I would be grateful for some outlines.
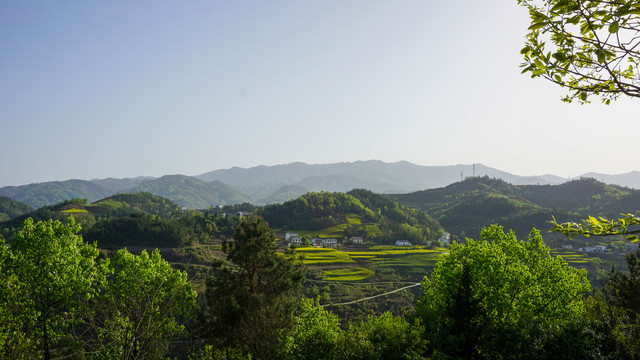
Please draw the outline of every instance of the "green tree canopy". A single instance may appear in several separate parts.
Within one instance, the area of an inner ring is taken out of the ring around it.
[[[305,360],[309,359],[322,360],[330,360],[338,358],[340,343],[344,335],[344,331],[340,327],[340,320],[338,316],[330,312],[325,310],[319,305],[318,300],[302,299],[299,305],[301,311],[294,319],[291,327],[283,339],[281,356],[287,359],[296,360]]]
[[[150,256],[145,250],[138,256],[132,254],[125,249],[120,249],[106,265],[107,281],[102,294],[99,296],[94,313],[93,324],[97,336],[95,350],[101,358],[136,359],[159,359],[166,356],[170,342],[184,331],[184,326],[179,323],[177,319],[183,319],[192,314],[195,307],[196,294],[187,281],[186,273],[172,269],[169,263],[161,257],[159,251],[155,250]]]
[[[452,244],[449,255],[444,255],[434,269],[430,279],[426,277],[423,282],[423,296],[416,307],[417,314],[423,319],[432,344],[441,347],[440,351],[458,356],[469,356],[501,346],[500,342],[526,329],[544,328],[580,316],[583,311],[583,297],[591,288],[586,276],[586,271],[572,268],[560,257],[552,257],[539,232],[533,230],[526,240],[518,240],[513,232],[505,233],[500,226],[495,225],[482,230],[480,242],[468,238],[465,244]],[[510,346],[510,351],[516,351],[525,344],[521,342]]]
[[[61,351],[72,350],[64,340],[68,340],[71,327],[79,323],[89,300],[96,295],[95,284],[100,281],[101,274],[96,266],[98,251],[95,246],[85,243],[80,236],[75,234],[81,229],[70,216],[66,224],[56,220],[43,221],[35,223],[30,218],[25,221],[11,244],[10,251],[3,251],[2,272],[5,290],[0,301],[0,305],[9,316],[4,328],[14,331],[5,334],[4,344],[0,344],[0,350],[17,354],[19,346],[19,353],[27,354],[36,348],[45,359],[50,359]],[[23,344],[31,344],[33,348],[24,348]]]
[[[620,1],[556,0],[517,0],[520,4],[529,10],[531,21],[525,45],[521,52],[524,57],[523,72],[530,73],[532,77],[541,77],[567,88],[569,93],[563,100],[569,102],[577,99],[581,103],[586,103],[591,95],[599,96],[604,103],[608,104],[622,94],[632,97],[640,97],[640,80],[639,76],[640,50],[640,0]]]

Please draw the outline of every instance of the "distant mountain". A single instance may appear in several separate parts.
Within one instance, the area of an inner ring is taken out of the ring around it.
[[[605,183],[609,184],[613,184],[627,187],[631,188],[640,189],[640,171],[633,171],[625,174],[609,175],[591,172],[584,174],[581,177],[593,178]]]
[[[99,185],[89,181],[79,180],[61,181],[40,183],[18,186],[11,186],[0,188],[0,195],[25,203],[34,208],[39,208],[43,206],[59,203],[69,199],[78,198],[86,199],[90,202],[112,195],[113,192]]]
[[[104,188],[108,189],[114,193],[121,192],[125,190],[135,189],[141,183],[155,179],[154,177],[140,176],[141,177],[118,179],[114,178],[100,179],[92,179],[91,182],[99,185]]]
[[[248,201],[248,197],[219,181],[206,182],[195,178],[183,175],[167,175],[157,179],[144,182],[140,184],[132,190],[139,191],[145,191],[171,200],[185,207],[195,209],[204,209],[212,206],[241,203]]]
[[[555,185],[560,184],[566,181],[566,179],[553,175],[546,174],[548,175],[536,176],[525,176],[517,178],[510,182],[515,185]]]
[[[188,208],[205,208],[209,206],[250,202],[257,205],[262,205],[294,199],[301,195],[300,191],[321,191],[344,192],[358,188],[367,189],[377,193],[410,193],[423,190],[441,188],[473,176],[501,179],[513,185],[555,185],[564,183],[565,179],[554,175],[520,176],[482,165],[421,166],[404,161],[389,163],[375,160],[313,165],[300,162],[281,165],[218,170],[191,177],[182,175],[166,176],[160,178],[142,177],[119,179],[70,180],[0,188],[0,195],[23,202],[35,208],[74,198],[84,198],[91,202],[117,193],[145,191],[168,198]],[[607,175],[591,173],[585,175],[608,183],[640,188],[640,171],[619,175]]]
[[[538,177],[524,177],[511,174],[479,164],[471,165],[437,166],[421,166],[404,161],[392,163],[372,160],[329,164],[312,165],[300,162],[282,165],[268,166],[261,166],[250,168],[234,168],[214,171],[195,176],[199,179],[207,181],[218,180],[236,187],[242,191],[251,195],[253,200],[257,201],[268,197],[269,193],[261,193],[257,187],[270,190],[286,185],[298,185],[314,191],[337,191],[344,192],[354,188],[363,188],[380,193],[403,193],[445,186],[473,175],[499,178],[511,183],[524,184],[555,184],[563,182],[562,178],[546,175]]]
[[[310,190],[302,186],[296,185],[285,185],[273,193],[268,197],[257,202],[263,204],[269,204],[282,203],[291,199],[294,199],[306,193],[310,192]]]

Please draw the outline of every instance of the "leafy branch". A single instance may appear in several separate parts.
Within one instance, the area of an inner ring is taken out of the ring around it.
[[[640,0],[620,1],[548,0],[518,0],[518,3],[529,10],[531,21],[524,48],[520,51],[524,58],[523,73],[530,73],[532,77],[541,77],[569,89],[569,94],[562,101],[569,102],[576,100],[583,104],[589,102],[589,96],[596,95],[606,104],[622,95],[630,97],[640,97],[640,80],[639,76],[640,56]]]
[[[640,240],[640,237],[636,234],[640,234],[640,217],[629,214],[623,214],[622,218],[610,220],[600,217],[598,218],[591,216],[579,223],[573,222],[558,223],[554,217],[549,223],[553,226],[550,231],[561,233],[571,239],[577,235],[588,237],[593,236],[605,236],[620,235],[624,236],[629,240],[633,242]]]

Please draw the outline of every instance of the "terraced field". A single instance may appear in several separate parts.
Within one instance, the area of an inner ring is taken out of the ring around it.
[[[373,270],[361,267],[356,268],[348,268],[344,269],[328,270],[323,272],[323,280],[330,281],[359,281],[364,280],[375,274]]]
[[[442,248],[436,249],[427,249],[423,247],[411,247],[376,246],[356,251],[344,251],[328,248],[302,247],[295,250],[297,254],[308,267],[323,270],[323,280],[342,281],[357,281],[366,279],[376,275],[376,279],[382,281],[388,280],[385,275],[388,271],[382,271],[383,268],[391,268],[392,272],[414,280],[420,279],[432,270],[440,256],[446,249]],[[368,270],[365,277],[362,269]]]

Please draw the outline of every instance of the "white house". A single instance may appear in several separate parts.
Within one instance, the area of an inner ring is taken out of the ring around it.
[[[314,238],[310,241],[313,246],[330,247],[337,247],[338,242],[337,239],[333,238]]]
[[[597,245],[595,246],[594,247],[594,252],[606,252],[607,250],[607,246],[603,245]]]
[[[449,246],[450,244],[450,233],[446,232],[441,236],[441,237],[439,240],[443,246]]]
[[[326,239],[321,239],[321,243],[323,247],[337,247],[337,243],[338,245],[337,239],[333,238],[324,238]]]
[[[285,236],[285,240],[288,241],[292,238],[297,238],[299,237],[298,233],[286,233]]]
[[[412,244],[407,240],[397,240],[395,243],[396,246],[411,246]]]
[[[361,237],[352,237],[349,239],[351,243],[356,244],[364,244],[364,239]]]

